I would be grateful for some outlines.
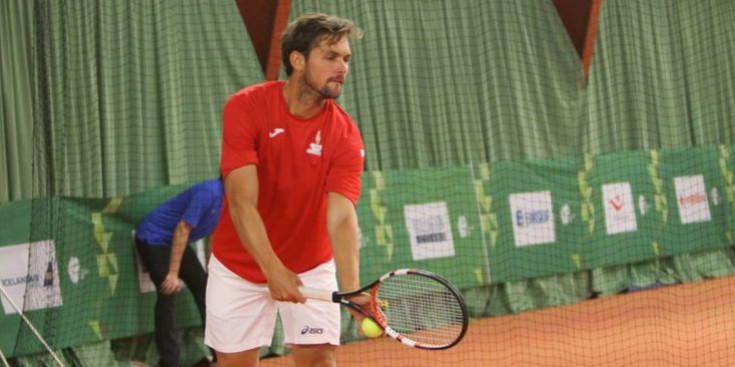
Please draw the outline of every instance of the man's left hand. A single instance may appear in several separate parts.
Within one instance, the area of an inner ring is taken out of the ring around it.
[[[160,289],[160,293],[164,295],[170,295],[175,294],[180,292],[183,286],[177,274],[168,273],[161,285]]]
[[[364,294],[360,294],[350,297],[349,296],[349,301],[358,305],[368,314],[372,313],[370,308],[370,296]],[[356,310],[355,310],[350,307],[345,308],[360,324],[365,315]]]

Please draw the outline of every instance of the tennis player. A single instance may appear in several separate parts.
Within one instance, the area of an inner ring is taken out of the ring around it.
[[[349,20],[318,13],[303,15],[288,25],[282,36],[282,55],[287,79],[250,86],[234,94],[224,106],[221,172],[225,178],[225,202],[221,219],[215,231],[207,288],[207,316],[205,343],[216,350],[220,367],[258,366],[260,347],[270,345],[278,312],[282,321],[286,343],[291,347],[296,366],[336,366],[335,352],[340,340],[340,312],[338,304],[306,300],[296,288],[301,285],[316,288],[338,290],[337,276],[341,290],[359,289],[359,255],[355,206],[360,194],[364,152],[363,141],[353,119],[333,100],[339,96],[348,73],[351,54],[350,41],[360,37],[362,32]]]

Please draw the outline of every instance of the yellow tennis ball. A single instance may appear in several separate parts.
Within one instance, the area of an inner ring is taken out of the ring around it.
[[[379,325],[371,319],[366,317],[363,320],[361,324],[361,328],[364,334],[368,337],[372,338],[376,338],[382,335],[383,331]]]

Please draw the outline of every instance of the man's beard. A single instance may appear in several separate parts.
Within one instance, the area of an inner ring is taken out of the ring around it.
[[[306,86],[310,89],[318,93],[322,98],[327,99],[335,99],[339,97],[340,93],[340,89],[334,90],[336,89],[330,87],[329,83],[334,81],[330,79],[325,83],[323,87],[320,88],[319,89],[311,79],[308,73],[304,75],[303,81]]]

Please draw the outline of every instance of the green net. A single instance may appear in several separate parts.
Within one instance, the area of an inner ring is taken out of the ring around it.
[[[356,120],[366,145],[366,165],[358,209],[363,283],[397,268],[421,268],[441,274],[462,290],[473,318],[467,338],[454,349],[438,353],[415,351],[390,340],[366,340],[345,312],[338,361],[341,366],[456,366],[679,365],[706,366],[735,364],[732,319],[735,228],[735,57],[735,3],[723,1],[603,0],[589,79],[552,2],[533,0],[430,0],[380,1],[294,0],[290,18],[315,10],[350,18],[365,31],[364,37],[352,43],[350,74],[338,103]],[[1,46],[26,66],[2,67],[3,89],[18,92],[2,96],[10,112],[3,115],[0,207],[0,285],[18,302],[41,339],[2,296],[0,350],[14,365],[54,365],[41,338],[69,365],[156,364],[156,353],[151,341],[154,295],[132,247],[132,231],[148,211],[194,182],[216,177],[219,167],[222,105],[233,92],[265,79],[235,1],[119,2],[12,1],[1,6],[5,13],[19,15],[2,28],[33,35]],[[177,302],[184,361],[192,363],[205,354],[196,306],[185,291]],[[279,329],[270,348],[262,348],[262,366],[293,365]],[[678,283],[692,283],[626,296],[616,294]],[[202,254],[204,243],[190,244]]]

